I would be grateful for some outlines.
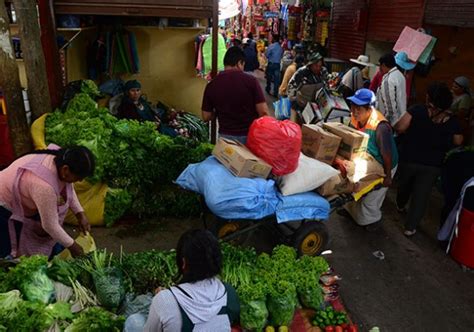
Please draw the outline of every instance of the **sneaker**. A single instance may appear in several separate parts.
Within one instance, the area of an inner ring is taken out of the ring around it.
[[[405,206],[401,207],[397,204],[399,203],[396,203],[396,207],[398,212],[404,214],[408,213],[407,212],[407,208]]]
[[[416,234],[416,229],[412,230],[405,230],[404,233],[405,236],[410,237]]]
[[[364,227],[367,232],[374,232],[380,228],[382,224],[382,221],[380,220],[376,222],[371,224],[367,225]]]

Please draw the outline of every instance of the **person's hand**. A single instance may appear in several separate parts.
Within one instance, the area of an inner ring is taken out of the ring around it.
[[[68,248],[70,252],[73,257],[78,257],[84,255],[84,252],[81,246],[76,242],[75,242],[69,247]]]
[[[78,226],[81,232],[85,234],[89,232],[90,232],[91,227],[87,217],[86,216],[84,212],[81,212],[76,215],[76,216],[78,220]]]
[[[385,176],[383,183],[381,184],[385,187],[390,187],[392,184],[392,178],[388,176],[386,178]]]
[[[347,170],[344,164],[344,161],[336,158],[334,161],[333,166],[341,172],[341,176],[344,178],[348,177],[347,176]]]

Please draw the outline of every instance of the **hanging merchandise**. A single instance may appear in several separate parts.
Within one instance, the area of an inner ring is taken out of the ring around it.
[[[212,35],[204,34],[196,37],[195,42],[195,66],[198,76],[201,77],[210,79],[209,75],[212,69]],[[226,43],[224,37],[219,32],[218,39],[217,70],[220,71],[224,70],[223,58],[226,52]]]
[[[325,10],[321,10],[316,12],[316,27],[315,42],[319,43],[324,46],[326,46],[326,42],[328,37],[328,32],[329,22],[330,12]]]
[[[92,44],[88,51],[89,67],[89,72],[93,74],[95,70],[101,73],[105,72],[112,76],[125,73],[134,74],[138,73],[140,70],[140,63],[138,53],[136,37],[134,33],[121,28],[117,28],[112,31],[108,31],[102,34],[100,34],[96,41]]]
[[[305,12],[304,10],[303,23],[302,21],[303,27],[303,34],[302,39],[305,41],[311,41],[312,39],[313,16],[313,12],[312,7],[306,7]]]
[[[294,41],[298,39],[298,35],[300,31],[301,23],[301,7],[290,6],[289,8],[288,21],[288,40],[290,40]]]
[[[240,11],[239,6],[236,0],[219,0],[219,20],[224,20],[229,18],[234,17],[240,14]]]

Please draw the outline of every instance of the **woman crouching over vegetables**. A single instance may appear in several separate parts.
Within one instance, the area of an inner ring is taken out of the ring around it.
[[[169,332],[182,331],[230,331],[232,324],[238,321],[240,308],[237,295],[232,286],[222,283],[217,277],[221,270],[222,264],[222,255],[218,241],[210,232],[203,230],[192,230],[183,234],[178,242],[176,256],[177,265],[181,277],[181,283],[168,289],[159,291],[152,301],[148,318],[144,330],[152,332],[161,331]]]
[[[79,181],[93,174],[95,166],[94,157],[90,150],[84,147],[60,148],[52,143],[47,150],[39,150],[18,158],[7,168],[0,172],[0,257],[29,255],[42,254],[50,257],[53,252],[53,248],[57,243],[69,249],[73,256],[79,256],[83,254],[83,250],[66,232],[62,226],[69,207],[77,217],[80,230],[85,232],[90,230],[90,226],[74,190],[72,183]]]

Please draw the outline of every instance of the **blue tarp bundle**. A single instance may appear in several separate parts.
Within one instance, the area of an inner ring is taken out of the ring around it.
[[[202,162],[189,165],[177,179],[176,183],[185,189],[193,191],[203,195],[207,205],[214,214],[225,219],[246,219],[257,220],[275,214],[279,223],[304,219],[324,220],[328,218],[330,207],[328,201],[315,193],[311,192],[287,196],[280,195],[274,181],[257,178],[252,179],[236,177],[212,156]]]

